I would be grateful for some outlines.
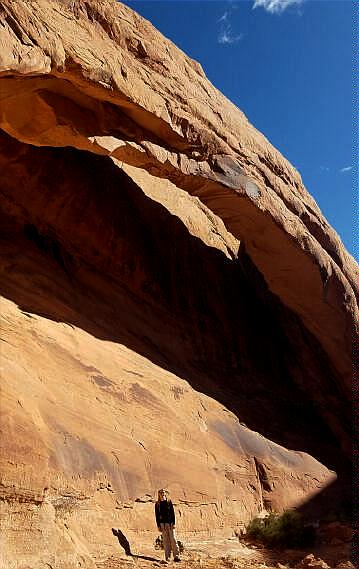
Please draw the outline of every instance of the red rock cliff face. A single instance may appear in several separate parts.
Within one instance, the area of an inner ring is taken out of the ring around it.
[[[114,1],[1,1],[0,64],[0,188],[2,196],[2,314],[4,325],[1,460],[1,498],[5,544],[2,557],[8,566],[21,567],[51,563],[58,567],[92,566],[94,559],[115,547],[110,527],[121,527],[132,540],[141,533],[153,540],[153,502],[157,487],[169,486],[175,500],[181,533],[229,533],[263,509],[281,509],[307,501],[335,478],[332,470],[345,479],[350,452],[350,402],[352,342],[357,326],[357,267],[304,188],[297,172],[206,79],[200,67],[131,10]],[[24,531],[13,533],[19,523]]]

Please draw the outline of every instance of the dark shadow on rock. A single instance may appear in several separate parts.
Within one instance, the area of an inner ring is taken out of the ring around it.
[[[112,532],[115,537],[117,537],[119,543],[124,550],[126,554],[127,555],[133,557],[131,558],[141,559],[154,562],[158,562],[159,560],[158,558],[154,558],[149,556],[134,554],[131,552],[131,548],[128,540],[121,530],[119,529],[112,528]]]
[[[318,520],[327,518],[328,521],[337,521],[350,522],[354,517],[352,495],[353,487],[349,479],[345,485],[342,480],[336,479],[318,492],[317,494],[297,508],[298,512],[302,514],[304,518],[311,519],[317,518]]]
[[[141,559],[154,562],[158,562],[161,561],[157,558],[155,558],[148,556],[133,554],[132,557],[134,558]]]
[[[4,134],[0,155],[0,185],[4,200],[2,231],[1,294],[16,303],[21,310],[81,328],[97,338],[122,344],[190,383],[192,387],[223,404],[251,429],[289,449],[306,451],[333,470],[347,474],[350,468],[335,427],[338,423],[343,434],[350,433],[350,408],[340,388],[340,382],[321,347],[295,314],[288,309],[272,294],[242,245],[237,258],[231,258],[190,234],[182,221],[144,193],[111,159],[68,148],[38,148],[24,145]],[[226,437],[225,443],[231,445],[233,439]],[[26,184],[19,184],[18,179],[26,179]],[[223,429],[216,434],[224,438]]]
[[[119,543],[124,550],[127,556],[133,556],[129,542],[126,537],[120,529],[118,529],[112,528],[112,532],[115,537],[117,537]]]

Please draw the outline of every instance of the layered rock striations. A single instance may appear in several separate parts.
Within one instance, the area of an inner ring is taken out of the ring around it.
[[[116,547],[110,527],[120,527],[129,538],[154,540],[153,503],[158,486],[168,486],[174,498],[182,534],[229,534],[263,509],[279,510],[306,502],[338,478],[345,481],[350,461],[350,409],[352,350],[357,328],[357,267],[303,186],[298,173],[221,93],[208,82],[201,68],[128,7],[114,1],[78,0],[2,0],[0,8],[0,136],[2,376],[1,415],[1,497],[4,564],[9,567],[89,567]]]

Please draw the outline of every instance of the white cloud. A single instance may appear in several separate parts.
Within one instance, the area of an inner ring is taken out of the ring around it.
[[[218,22],[227,22],[229,14],[229,12],[227,11],[225,12],[224,12],[222,16],[218,19]]]
[[[330,171],[330,168],[326,166],[320,166],[320,170],[323,171],[327,172]]]
[[[233,33],[231,21],[232,13],[238,7],[234,4],[231,4],[228,9],[222,15],[218,20],[220,24],[220,28],[218,34],[218,43],[223,44],[232,44],[236,43],[242,39],[243,34],[237,34]]]
[[[302,4],[304,0],[254,0],[253,9],[260,7],[262,7],[268,12],[272,14],[277,14],[281,13],[288,8],[292,6]]]
[[[349,171],[352,170],[353,166],[347,166],[342,168],[338,171],[341,173],[344,173]]]
[[[232,44],[236,43],[242,39],[243,35],[244,34],[234,35],[233,36],[230,26],[229,27],[220,31],[218,35],[218,42],[221,44]]]

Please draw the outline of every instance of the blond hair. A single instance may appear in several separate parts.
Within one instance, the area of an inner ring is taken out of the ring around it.
[[[158,492],[158,500],[157,500],[158,502],[162,500],[161,499],[160,494],[164,493],[167,501],[169,498],[169,494],[167,490],[165,489],[159,489]]]

